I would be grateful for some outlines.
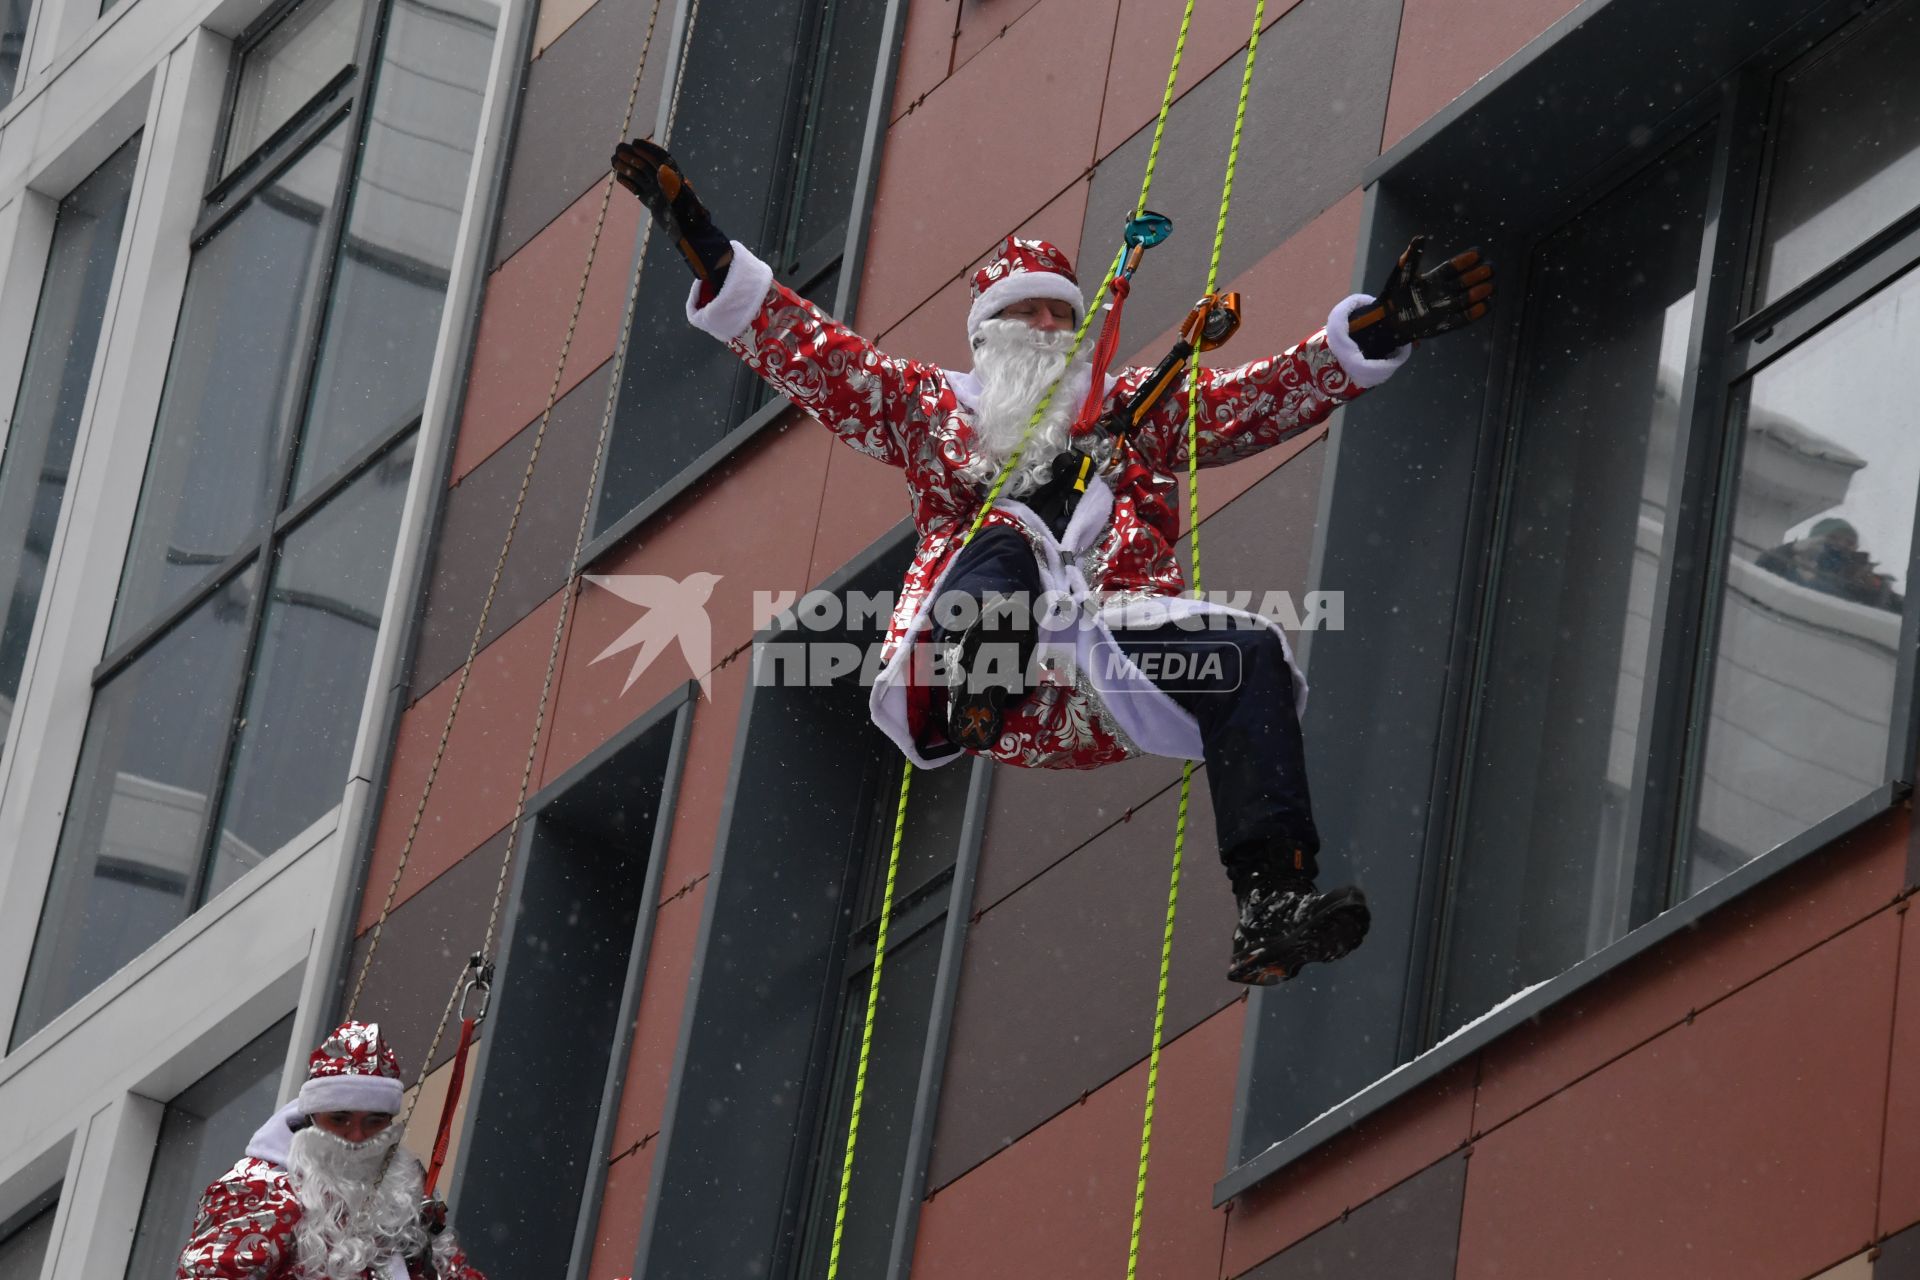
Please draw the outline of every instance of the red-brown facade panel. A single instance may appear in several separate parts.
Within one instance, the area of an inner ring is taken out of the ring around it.
[[[557,594],[477,655],[394,902],[402,902],[511,822],[534,726],[546,659],[561,604]],[[376,918],[418,807],[460,676],[456,672],[408,708],[401,719],[367,878],[367,892],[357,929],[364,929]],[[547,738],[538,749],[543,756],[552,739]]]
[[[930,94],[924,104],[889,130],[878,180],[858,318],[864,332],[882,333],[930,297],[1011,230],[1073,184],[1091,165],[1099,112],[1099,95],[1087,93],[1090,74],[1069,74],[1065,68],[1101,68],[1106,62],[1118,0],[1049,0],[1022,23],[1023,39],[997,41]]]
[[[1577,6],[1575,0],[1404,0],[1400,35],[1382,149],[1387,150]]]
[[[1272,1176],[1237,1201],[1229,1221],[1223,1276],[1237,1276],[1461,1147],[1468,1141],[1473,1109],[1475,1063],[1467,1062]]]
[[[913,1265],[914,1280],[971,1280],[985,1276],[1111,1276],[1125,1273],[1147,1070],[1143,1062],[934,1196],[923,1208]],[[1162,1058],[1139,1276],[1175,1280],[1212,1275],[1220,1253],[1224,1214],[1212,1208],[1207,1191],[1226,1141],[1244,1006],[1238,1002],[1166,1046]]]
[[[1867,1247],[1873,1233],[1900,920],[1889,908],[1554,1096],[1475,1143],[1469,1169],[1458,1269],[1459,1280],[1552,1275],[1558,1280],[1746,1280],[1807,1277]]]
[[[1486,1133],[1542,1099],[1755,980],[1787,960],[1843,932],[1890,902],[1901,886],[1910,819],[1904,812],[1892,815],[1703,922],[1697,930],[1675,938],[1617,974],[1490,1047],[1483,1060],[1475,1129]]]
[[[542,412],[553,382],[602,196],[611,178],[591,188],[490,276],[473,354],[451,477],[455,482]],[[580,317],[559,383],[563,395],[614,354],[630,278],[642,206],[622,194],[609,204]]]
[[[954,40],[962,0],[908,0],[902,41],[891,106],[891,117],[897,119],[904,114],[923,96],[944,80],[951,71]]]
[[[1920,1221],[1920,929],[1911,910],[1901,915],[1903,936],[1887,1106],[1884,1168],[1880,1196],[1878,1230],[1883,1236],[1897,1233]]]

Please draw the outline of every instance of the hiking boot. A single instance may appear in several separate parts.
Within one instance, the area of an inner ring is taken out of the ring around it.
[[[1238,897],[1239,909],[1228,979],[1251,985],[1270,985],[1293,978],[1309,962],[1329,963],[1346,955],[1362,942],[1370,926],[1370,912],[1363,892],[1348,886],[1324,893],[1316,892],[1310,880],[1286,878],[1258,883]]]
[[[946,652],[947,700],[947,730],[949,739],[960,747],[979,752],[991,751],[1000,736],[1004,712],[1027,695],[1025,670],[1034,646],[1030,627],[1020,627],[1015,620],[1017,603],[1009,598],[991,598],[982,610],[979,618],[949,645]]]

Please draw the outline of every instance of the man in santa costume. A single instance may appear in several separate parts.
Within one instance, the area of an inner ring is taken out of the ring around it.
[[[917,766],[931,767],[970,751],[1027,767],[1092,768],[1143,753],[1204,760],[1223,861],[1239,906],[1228,977],[1265,985],[1344,955],[1363,940],[1371,915],[1358,888],[1316,891],[1318,837],[1311,814],[1299,717],[1306,691],[1283,632],[1267,619],[1188,597],[1177,560],[1176,476],[1188,469],[1188,388],[1183,382],[1147,408],[1135,393],[1157,383],[1144,367],[1109,376],[1093,397],[1089,362],[1069,357],[1087,303],[1065,254],[1044,241],[1011,238],[973,277],[967,326],[975,367],[964,373],[886,354],[777,282],[766,263],[719,231],[669,154],[647,140],[622,144],[613,157],[615,176],[646,204],[697,276],[687,306],[689,322],[727,344],[758,375],[856,449],[904,471],[918,543],[893,615],[871,701],[873,719]],[[1197,466],[1216,466],[1250,456],[1305,431],[1404,364],[1414,342],[1464,325],[1487,311],[1492,269],[1471,250],[1422,275],[1415,240],[1377,297],[1354,295],[1334,305],[1326,327],[1287,351],[1235,368],[1198,370]],[[966,536],[1001,471],[1012,467],[977,536]],[[1088,424],[1121,412],[1134,426],[1117,435]]]
[[[205,1190],[192,1236],[180,1257],[177,1280],[484,1280],[465,1258],[445,1225],[444,1206],[425,1198],[421,1165],[411,1154],[395,1149],[401,1133],[392,1122],[402,1107],[403,1089],[398,1062],[375,1024],[350,1021],[340,1026],[311,1056],[309,1074],[296,1099],[274,1114],[253,1136],[241,1161]]]

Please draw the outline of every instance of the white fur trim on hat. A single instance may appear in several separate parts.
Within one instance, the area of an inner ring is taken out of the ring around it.
[[[308,1116],[335,1111],[358,1111],[397,1114],[402,1108],[404,1090],[401,1081],[388,1077],[359,1074],[342,1074],[310,1079],[301,1087],[298,1096],[301,1111]]]
[[[694,326],[724,342],[731,342],[745,332],[763,304],[774,277],[772,268],[738,241],[731,241],[733,254],[725,280],[714,298],[703,307],[699,302],[701,283],[696,280],[689,294],[686,306],[687,318]]]
[[[1375,299],[1369,295],[1355,294],[1344,299],[1333,307],[1325,330],[1329,346],[1354,384],[1362,388],[1372,388],[1384,382],[1408,360],[1412,351],[1412,344],[1403,345],[1390,356],[1377,360],[1366,357],[1348,331],[1349,318],[1353,312],[1374,303]]]
[[[980,323],[1015,303],[1032,299],[1047,299],[1068,302],[1073,308],[1076,325],[1085,316],[1086,302],[1078,287],[1065,276],[1053,272],[1039,271],[1020,271],[1002,278],[987,288],[971,304],[967,320],[969,341],[977,335]]]

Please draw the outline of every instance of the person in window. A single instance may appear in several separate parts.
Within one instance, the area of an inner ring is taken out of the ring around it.
[[[400,1135],[392,1120],[402,1107],[403,1089],[398,1063],[376,1024],[350,1021],[340,1026],[311,1056],[308,1077],[295,1100],[276,1112],[253,1136],[241,1161],[205,1190],[192,1234],[180,1258],[175,1280],[485,1280],[465,1259],[445,1221],[445,1206],[424,1197],[422,1166],[408,1153],[395,1149]]]
[[[615,176],[651,209],[697,277],[686,308],[691,323],[725,343],[757,374],[857,450],[904,470],[918,543],[887,637],[870,703],[874,720],[917,766],[930,767],[970,750],[1021,767],[1093,768],[1144,752],[1205,761],[1223,862],[1239,904],[1229,978],[1264,985],[1343,956],[1362,941],[1371,919],[1364,895],[1356,888],[1316,891],[1317,853],[1298,714],[1306,691],[1282,631],[1267,619],[1185,597],[1177,547],[1176,477],[1188,467],[1187,390],[1176,387],[1120,438],[1072,426],[1092,383],[1091,365],[1067,356],[1087,306],[1067,257],[1048,242],[1011,238],[973,278],[967,328],[976,363],[965,373],[885,354],[776,281],[766,263],[719,231],[668,153],[643,140],[615,151]],[[1305,431],[1404,364],[1413,343],[1484,315],[1492,270],[1471,251],[1421,275],[1416,240],[1377,299],[1358,294],[1335,305],[1326,328],[1290,349],[1237,368],[1200,370],[1197,465],[1211,467],[1247,457]],[[1092,407],[1129,407],[1154,371],[1131,368],[1107,379]],[[992,484],[1022,450],[976,538],[965,538]]]
[[[1877,572],[1870,556],[1858,548],[1858,531],[1844,519],[1829,516],[1814,523],[1806,537],[1781,544],[1762,554],[1756,563],[1761,568],[1816,591],[1896,613],[1903,609],[1903,597],[1892,589],[1892,576]]]

